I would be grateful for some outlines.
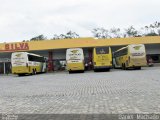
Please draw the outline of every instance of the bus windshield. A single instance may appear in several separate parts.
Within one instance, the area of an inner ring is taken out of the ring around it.
[[[26,54],[25,53],[17,52],[16,53],[12,53],[12,58],[11,56],[12,61],[11,59],[12,63],[12,66],[22,66],[26,65],[27,59],[26,58]]]
[[[109,52],[109,47],[100,47],[96,48],[96,54],[108,54]]]
[[[82,49],[77,49],[79,48],[75,49],[68,49],[67,52],[67,57],[66,55],[67,60],[83,60],[84,59],[83,56],[84,58]]]
[[[28,54],[28,60],[30,61],[41,62],[45,62],[45,58],[41,56],[37,56]]]
[[[144,56],[145,54],[145,49],[144,45],[132,45],[130,46],[130,50],[131,56],[137,57],[135,56]]]

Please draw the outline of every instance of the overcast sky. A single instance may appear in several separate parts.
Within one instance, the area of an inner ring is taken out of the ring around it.
[[[49,38],[52,38],[53,34],[65,33],[70,30],[71,30],[77,33],[81,36],[84,37],[88,36],[92,36],[91,29],[99,27],[103,27],[107,29],[114,27],[119,27],[123,29],[132,25],[136,27],[141,27],[147,25],[156,21],[160,21],[160,0],[0,0],[0,42],[11,42],[17,41],[28,40],[38,35],[43,34]]]

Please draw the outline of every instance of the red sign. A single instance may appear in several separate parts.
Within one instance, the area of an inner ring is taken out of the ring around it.
[[[5,50],[8,51],[22,50],[29,50],[29,46],[28,43],[15,43],[11,44],[5,44]]]

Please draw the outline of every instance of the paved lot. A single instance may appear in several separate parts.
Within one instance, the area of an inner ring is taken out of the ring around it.
[[[141,70],[129,70],[125,71],[121,70],[112,70],[109,72],[98,72],[88,71],[84,73],[69,74],[66,72],[53,73],[41,74],[33,76],[28,76],[20,77],[13,75],[6,76],[0,75],[0,113],[17,113],[15,114],[24,113],[88,113],[86,114],[95,113],[160,113],[160,67],[151,67],[149,68],[144,68]]]

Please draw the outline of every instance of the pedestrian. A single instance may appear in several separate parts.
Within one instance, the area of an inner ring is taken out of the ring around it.
[[[89,70],[92,70],[92,62],[90,60],[88,67],[89,65]]]
[[[88,70],[88,63],[85,63],[85,70]]]

